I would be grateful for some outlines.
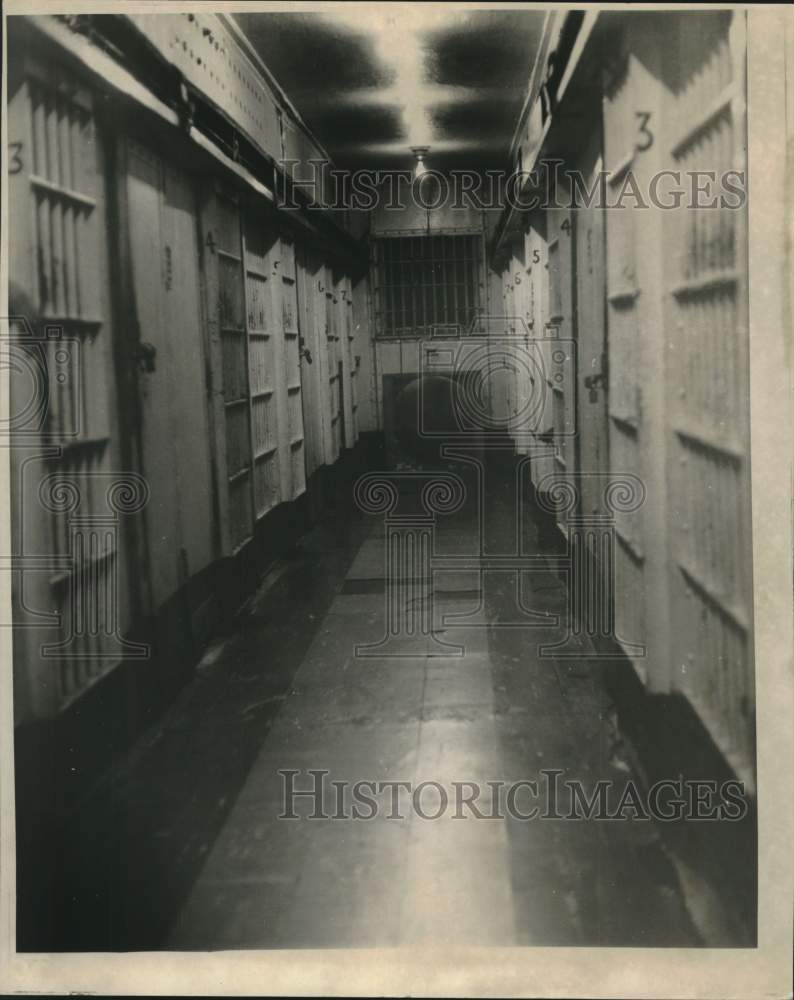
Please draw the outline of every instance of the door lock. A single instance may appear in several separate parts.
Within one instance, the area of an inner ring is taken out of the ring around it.
[[[155,346],[150,342],[143,341],[138,344],[133,353],[133,358],[137,363],[140,372],[151,373],[155,371],[155,361],[157,350]]]
[[[599,372],[584,377],[584,385],[589,391],[589,398],[590,402],[596,402],[598,399],[598,388],[607,388],[607,378],[605,372]]]

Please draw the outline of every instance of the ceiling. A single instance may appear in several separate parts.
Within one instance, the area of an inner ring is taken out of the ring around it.
[[[236,13],[236,20],[285,92],[339,167],[349,169],[406,170],[413,165],[412,146],[430,146],[426,165],[438,169],[504,169],[542,31],[544,10],[462,9],[449,5],[367,4],[347,5],[320,12]]]

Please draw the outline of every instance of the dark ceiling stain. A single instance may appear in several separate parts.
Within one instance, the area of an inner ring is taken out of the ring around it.
[[[362,107],[350,106],[329,106],[325,104],[308,112],[304,116],[308,125],[319,134],[325,133],[327,145],[330,151],[336,144],[365,143],[397,141],[404,138],[400,114],[392,105],[378,105]]]
[[[500,137],[505,144],[509,146],[516,117],[521,109],[521,101],[491,98],[474,102],[452,102],[432,107],[430,113],[433,124],[440,137],[446,139],[454,139],[462,135],[475,139],[483,137]]]
[[[360,31],[355,21],[334,20],[332,7],[327,13],[236,13],[237,22],[312,131],[340,167],[388,170],[412,169],[413,161],[399,97],[387,89],[396,83],[393,67],[378,51],[377,37],[362,16]],[[431,149],[426,162],[436,170],[504,168],[543,28],[543,10],[457,10],[449,6],[449,14],[418,37],[424,73],[430,86],[462,88],[439,95],[436,104],[429,100],[424,107],[438,141],[449,148]],[[402,36],[397,28],[388,39],[398,55]]]
[[[320,91],[327,96],[329,91],[344,92],[352,89],[386,87],[392,82],[392,72],[376,58],[371,42],[365,35],[347,30],[342,25],[333,25],[309,13],[266,13],[252,14],[236,13],[235,19],[288,96],[296,103],[301,97],[310,99]]]
[[[452,24],[449,28],[434,33],[429,39],[428,64],[432,78],[448,84],[482,87],[504,86],[510,89],[527,86],[542,27],[543,15],[539,12],[474,11],[461,22]]]

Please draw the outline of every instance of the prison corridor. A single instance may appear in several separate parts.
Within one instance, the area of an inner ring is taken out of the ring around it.
[[[489,493],[483,517],[474,487],[459,510],[436,518],[434,551],[440,558],[512,551],[519,523],[526,552],[541,559],[525,580],[521,602],[541,623],[516,628],[516,581],[510,571],[438,570],[427,580],[402,580],[411,601],[433,592],[434,627],[431,639],[409,637],[383,655],[355,648],[378,643],[386,633],[384,517],[363,513],[350,502],[317,526],[266,580],[227,633],[212,641],[197,672],[167,714],[72,818],[69,865],[59,869],[71,882],[53,897],[69,900],[64,918],[72,947],[188,949],[367,946],[433,943],[511,945],[685,945],[699,943],[674,867],[652,822],[525,818],[533,802],[517,794],[514,813],[495,818],[487,783],[539,781],[542,769],[561,771],[590,790],[599,779],[610,781],[617,795],[633,774],[596,661],[541,658],[530,651],[563,635],[567,602],[565,583],[541,561],[554,558],[554,536],[541,515],[517,518],[514,482],[508,477]],[[333,818],[338,807],[331,781],[426,782],[418,815],[407,795],[393,811],[390,795],[379,798],[373,818]],[[284,771],[295,771],[293,789],[312,788],[309,771],[325,771],[324,818],[311,819],[314,799],[294,798],[295,819],[285,819]],[[480,785],[479,813],[454,819],[455,781]],[[464,648],[463,656],[438,656],[438,641]],[[416,488],[399,502],[417,508]],[[561,796],[555,812],[567,816],[570,803]],[[442,801],[442,786],[450,804],[436,820]],[[466,624],[441,627],[453,615]],[[470,475],[453,473],[472,488]]]
[[[747,171],[748,10],[501,9],[416,4],[408,28],[391,4],[324,9],[19,16],[8,19],[9,314],[9,548],[0,555],[8,582],[13,663],[4,700],[13,709],[16,941],[19,952],[97,952],[422,945],[755,946],[758,940],[756,741],[755,650],[750,402],[778,399],[749,359],[783,357],[784,318],[763,326],[764,351],[751,352]],[[785,317],[788,256],[766,231],[763,239],[779,272],[765,293]],[[784,205],[783,183],[765,194]]]
[[[367,532],[298,669],[288,693],[226,823],[169,935],[170,947],[363,946],[440,943],[482,945],[531,944],[640,944],[647,940],[685,946],[694,940],[670,864],[650,829],[637,824],[477,818],[455,819],[452,808],[432,820],[403,807],[404,819],[389,818],[390,802],[372,819],[336,820],[333,794],[325,806],[329,819],[280,820],[285,782],[278,769],[300,770],[294,787],[307,787],[308,769],[327,768],[327,779],[439,782],[454,802],[453,782],[515,781],[538,778],[540,768],[559,768],[591,785],[596,778],[625,779],[610,738],[608,700],[590,669],[526,657],[527,632],[499,627],[500,613],[511,610],[511,573],[494,573],[489,603],[480,609],[479,572],[447,570],[433,573],[434,613],[465,615],[471,624],[434,633],[466,650],[462,657],[411,655],[412,639],[404,654],[370,658],[354,655],[354,645],[377,642],[384,636],[385,529],[376,523]],[[476,510],[439,520],[438,550],[448,554],[475,553],[480,531]],[[553,614],[565,608],[564,585],[549,572],[533,573],[529,606]],[[419,805],[428,818],[441,810],[440,794],[431,787]],[[503,529],[515,514],[503,504],[490,512]],[[311,816],[314,802],[302,808],[295,799],[295,813]],[[487,815],[492,803],[485,799],[479,809]],[[553,627],[542,638],[554,642]]]

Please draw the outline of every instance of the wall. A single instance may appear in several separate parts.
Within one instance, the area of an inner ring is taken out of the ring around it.
[[[371,215],[370,230],[372,235],[391,233],[436,233],[462,231],[482,231],[486,228],[485,213],[467,205],[458,207],[448,202],[436,208],[423,208],[421,198],[425,198],[425,203],[433,203],[432,196],[419,194],[412,196],[411,187],[397,187],[399,194],[392,199],[402,207],[390,207],[391,198],[388,187],[380,188],[377,206]]]

